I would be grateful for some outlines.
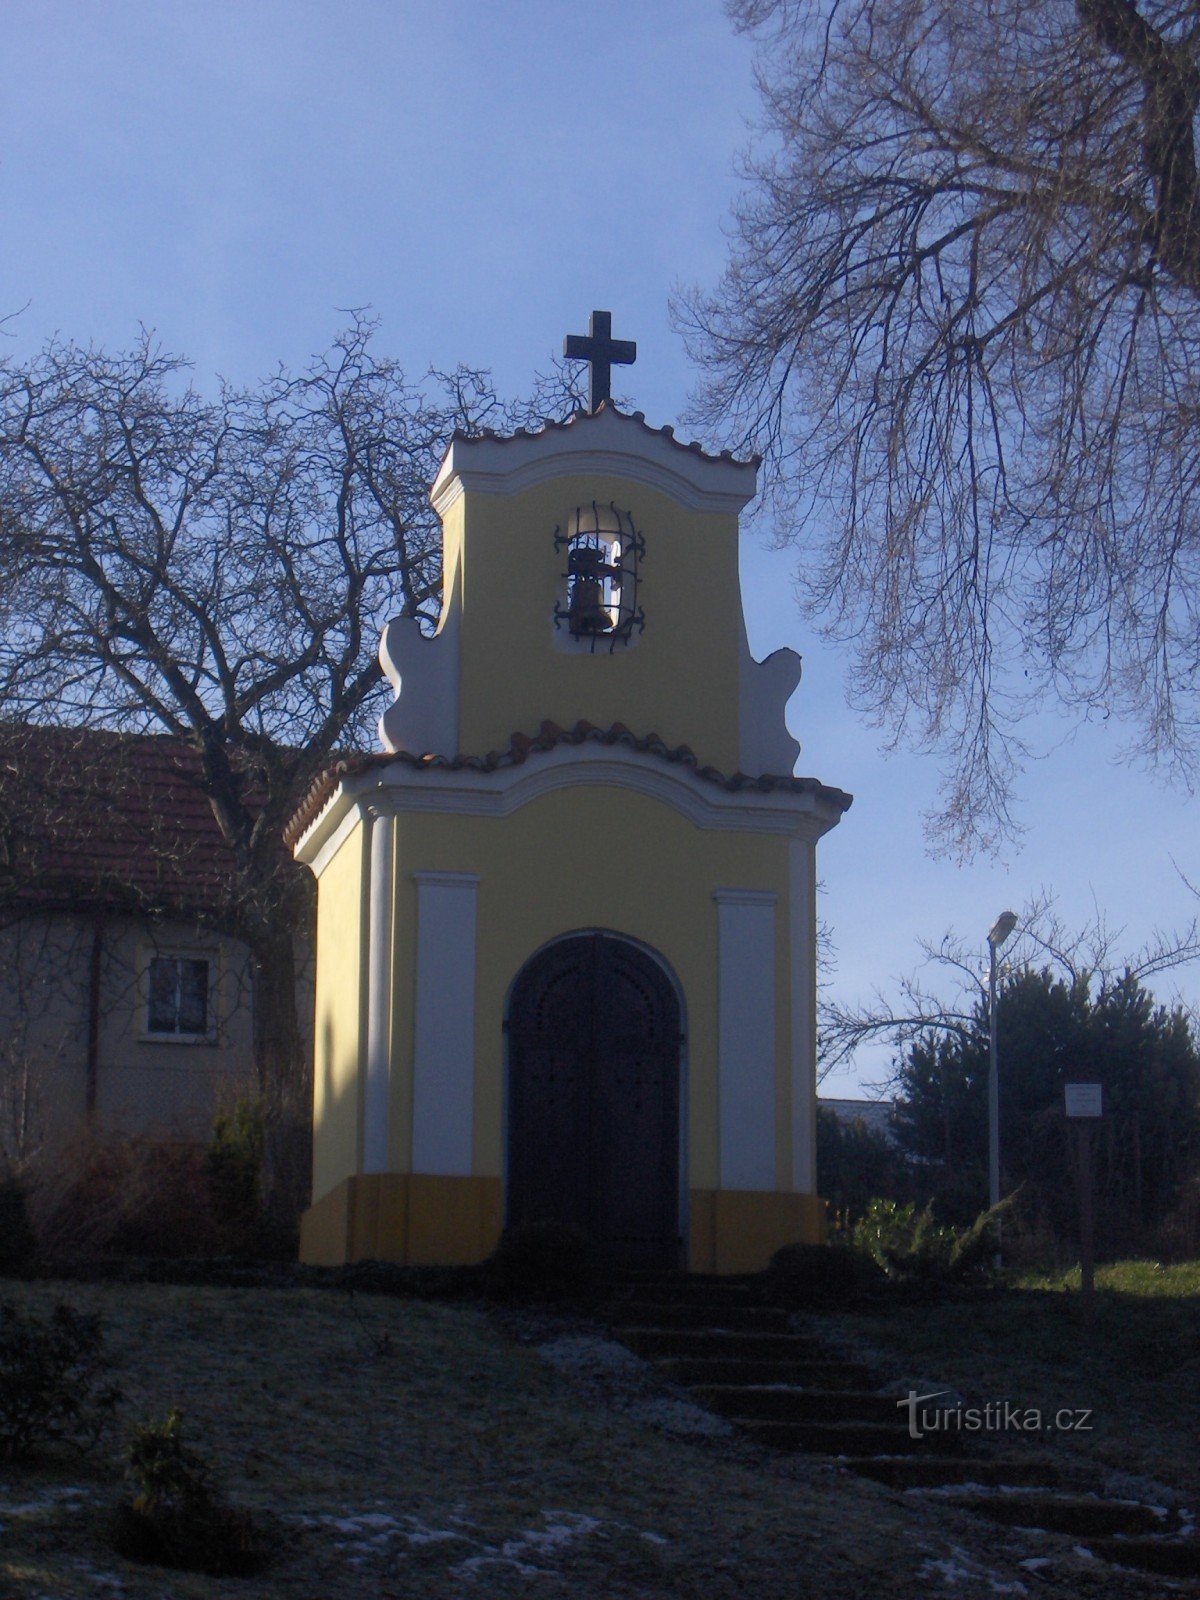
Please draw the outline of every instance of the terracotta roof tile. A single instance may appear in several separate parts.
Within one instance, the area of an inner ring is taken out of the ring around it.
[[[710,766],[700,767],[692,750],[686,745],[670,747],[656,734],[637,736],[619,721],[604,729],[583,720],[566,730],[552,721],[544,721],[535,735],[513,732],[506,747],[483,756],[459,756],[451,758],[436,754],[382,753],[351,757],[338,761],[317,778],[284,830],[285,843],[293,848],[333,795],[342,779],[398,762],[417,770],[468,771],[490,772],[523,764],[530,756],[563,745],[590,743],[623,746],[691,769],[700,778],[732,792],[813,793],[844,811],[850,807],[852,797],[813,778],[763,774],[756,777],[739,772],[727,775]]]
[[[164,736],[132,736],[93,730],[26,726],[0,723],[0,901],[43,906],[118,904],[147,911],[217,915],[231,907],[234,897],[234,863],[200,783],[199,755],[180,740]]]
[[[605,411],[609,411],[638,423],[646,433],[665,438],[678,448],[698,455],[707,460],[729,462],[738,465],[752,465],[757,469],[761,464],[762,457],[756,454],[745,460],[734,455],[728,448],[716,454],[706,450],[699,441],[684,442],[675,438],[674,429],[668,425],[656,428],[646,422],[645,415],[642,411],[626,412],[610,400],[605,400],[594,414],[583,408],[575,410],[565,419],[545,422],[533,429],[522,427],[503,433],[488,429],[475,431],[455,430],[449,443],[469,443],[482,439],[500,443],[507,443],[522,439],[536,438],[552,432],[559,432],[576,425],[582,420]]]

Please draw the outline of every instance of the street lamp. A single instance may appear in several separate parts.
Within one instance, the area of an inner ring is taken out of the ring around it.
[[[988,1090],[989,1170],[989,1204],[994,1208],[1000,1201],[998,1069],[997,1006],[996,1001],[997,967],[997,951],[1011,936],[1018,919],[1015,913],[1006,910],[998,918],[987,936],[989,951],[989,1065]]]

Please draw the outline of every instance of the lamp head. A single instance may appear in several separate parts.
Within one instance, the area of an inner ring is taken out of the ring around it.
[[[1005,911],[998,918],[987,936],[988,943],[995,949],[999,949],[1009,938],[1017,924],[1018,919],[1016,914],[1010,911]]]

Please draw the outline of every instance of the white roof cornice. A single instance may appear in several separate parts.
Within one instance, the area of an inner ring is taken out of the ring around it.
[[[689,509],[737,514],[757,491],[757,463],[737,461],[729,454],[714,456],[676,440],[669,428],[656,430],[647,425],[639,412],[629,416],[607,403],[598,413],[577,412],[564,423],[550,425],[535,434],[522,431],[507,437],[489,434],[476,438],[457,436],[451,441],[429,497],[441,517],[464,491],[501,495],[515,494],[548,479],[579,474],[602,474],[622,477],[667,494]]]
[[[442,767],[417,768],[402,758],[344,778],[295,846],[295,855],[319,874],[366,809],[373,814],[435,813],[502,818],[550,792],[580,785],[627,789],[667,805],[700,828],[781,835],[814,841],[838,823],[845,808],[814,789],[728,790],[706,780],[685,766],[664,763],[659,756],[618,746],[559,746],[519,764],[488,771]]]

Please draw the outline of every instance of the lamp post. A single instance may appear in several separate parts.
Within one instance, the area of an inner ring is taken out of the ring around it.
[[[996,1001],[997,971],[997,951],[1009,938],[1017,923],[1017,914],[1006,910],[998,918],[987,936],[989,951],[989,1060],[988,1093],[989,1167],[989,1205],[994,1208],[1000,1201],[998,1066],[997,1006]]]

